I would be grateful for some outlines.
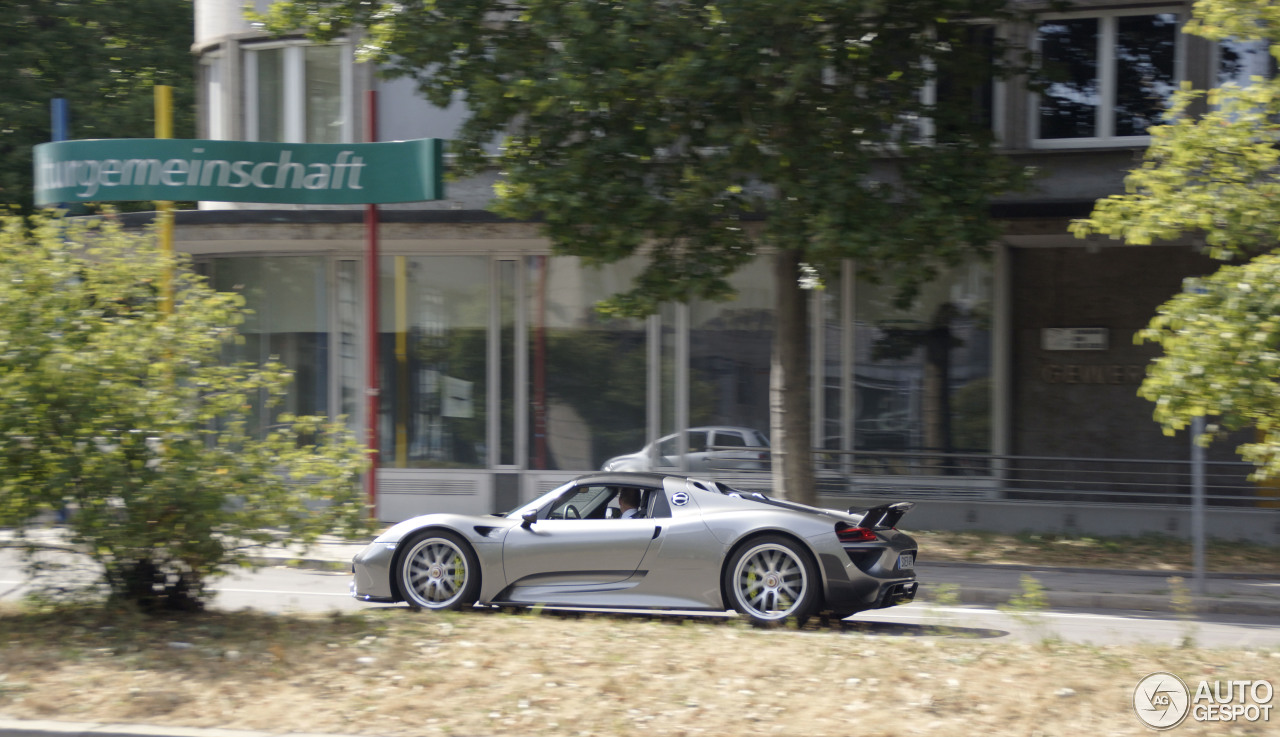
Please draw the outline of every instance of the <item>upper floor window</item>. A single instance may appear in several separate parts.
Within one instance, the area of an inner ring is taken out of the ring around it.
[[[1145,143],[1148,127],[1159,124],[1181,74],[1180,16],[1174,12],[1136,13],[1095,16],[1073,15],[1042,20],[1035,40],[1040,62],[1039,81],[1042,88],[1032,109],[1032,136],[1034,145],[1042,147],[1076,147],[1086,145],[1131,145]]]
[[[925,89],[925,101],[933,106],[933,114],[925,130],[928,136],[942,142],[978,131],[990,131],[998,138],[1002,133],[999,126],[998,110],[1003,92],[1003,83],[992,76],[997,64],[997,27],[989,24],[975,23],[960,26],[952,31],[964,35],[970,53],[978,63],[944,63],[937,68],[935,80]]]
[[[350,48],[344,44],[313,45],[298,43],[264,45],[245,49],[245,131],[247,140],[318,143],[341,143],[351,141],[352,107],[350,97],[352,71]]]
[[[1260,40],[1250,41],[1242,41],[1234,39],[1226,39],[1217,44],[1218,64],[1216,79],[1217,87],[1232,84],[1242,87],[1249,86],[1255,77],[1269,79],[1275,77],[1277,66],[1276,59],[1270,54],[1269,42]]]

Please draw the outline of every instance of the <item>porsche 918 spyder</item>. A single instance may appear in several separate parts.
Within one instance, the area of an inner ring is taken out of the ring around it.
[[[656,473],[593,473],[578,478],[509,513],[498,515],[427,514],[393,525],[353,558],[352,596],[365,602],[406,602],[415,609],[442,610],[484,605],[727,611],[732,608],[757,625],[804,620],[820,612],[842,619],[857,612],[911,602],[916,594],[916,540],[894,527],[914,503],[903,502],[841,512],[788,502],[707,479]]]

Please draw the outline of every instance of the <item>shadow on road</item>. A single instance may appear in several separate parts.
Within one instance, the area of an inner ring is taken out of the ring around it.
[[[898,637],[928,637],[958,639],[994,639],[1010,636],[1010,632],[1000,629],[946,625],[934,625],[898,622],[844,620],[831,621],[825,618],[814,617],[802,628],[784,626],[762,631],[791,632],[825,632],[869,636]],[[692,623],[714,626],[749,627],[745,621],[727,613],[715,613],[595,611],[553,608],[476,607],[474,613],[495,615],[546,616],[565,619],[606,618],[633,621],[649,621],[676,626]]]
[[[930,637],[958,639],[994,639],[1009,636],[1009,631],[990,628],[964,627],[951,625],[929,625],[909,623],[854,621],[839,621],[818,629],[869,636]]]

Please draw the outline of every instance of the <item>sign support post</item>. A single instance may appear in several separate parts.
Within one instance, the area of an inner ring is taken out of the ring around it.
[[[155,85],[154,90],[155,118],[155,134],[157,139],[172,139],[173,132],[172,87],[165,85]],[[158,232],[162,252],[166,261],[172,262],[174,229],[173,201],[156,201]],[[172,266],[166,269],[162,289],[162,309],[166,314],[173,311]]]
[[[379,291],[378,286],[379,264],[379,211],[376,203],[369,203],[365,210],[366,250],[365,256],[367,336],[367,443],[370,456],[370,464],[366,474],[366,489],[371,517],[377,518],[377,475],[379,443],[378,428],[380,403],[378,351],[379,347]],[[368,90],[366,94],[366,140],[370,143],[377,142],[377,90]]]

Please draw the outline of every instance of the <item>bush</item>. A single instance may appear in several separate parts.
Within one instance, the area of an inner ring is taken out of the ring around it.
[[[0,221],[0,483],[0,526],[15,527],[20,537],[43,514],[74,510],[67,520],[68,540],[99,563],[111,595],[151,608],[188,609],[201,606],[207,580],[237,564],[248,564],[247,547],[280,538],[306,544],[326,532],[362,533],[368,517],[358,483],[367,455],[344,425],[321,418],[279,417],[264,431],[261,422],[283,398],[291,375],[280,363],[227,365],[220,360],[243,318],[241,297],[212,290],[184,261],[163,254],[151,233],[130,233],[108,218],[75,220],[41,216],[29,222],[11,216]]]

